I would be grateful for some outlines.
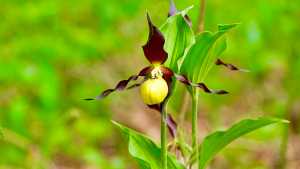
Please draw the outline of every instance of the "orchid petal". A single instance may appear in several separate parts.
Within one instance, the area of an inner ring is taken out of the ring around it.
[[[204,92],[214,94],[228,94],[228,92],[224,90],[214,90],[210,89],[203,83],[194,83],[192,82],[184,75],[175,74],[175,78],[182,83],[188,86],[197,87],[197,88],[201,88]]]
[[[220,65],[225,67],[229,69],[229,70],[236,71],[249,72],[249,71],[245,69],[241,69],[236,66],[235,65],[223,62],[221,59],[216,59],[218,60],[214,63],[219,66]]]
[[[128,91],[128,89],[132,89],[140,86],[142,83],[138,83],[134,84],[126,88]]]
[[[149,73],[150,73],[153,68],[154,67],[145,67],[140,71],[138,75],[133,75],[129,77],[129,78],[125,80],[121,80],[113,89],[108,89],[104,91],[99,95],[94,98],[87,98],[83,100],[98,100],[108,96],[109,95],[113,92],[116,91],[121,91],[126,89],[130,89],[138,86],[139,85],[135,84],[126,88],[130,81],[135,81],[140,77],[144,77]]]
[[[170,69],[169,68],[164,66],[160,66],[160,68],[159,68],[162,72],[163,73],[163,77],[167,82],[174,76],[174,72]]]

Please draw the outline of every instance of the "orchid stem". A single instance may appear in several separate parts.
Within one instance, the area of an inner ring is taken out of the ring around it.
[[[196,160],[198,163],[198,102],[199,94],[197,89],[193,89],[192,96],[192,147],[195,153],[195,157],[197,157],[197,160]]]
[[[198,154],[199,156],[198,145],[198,103],[199,95],[198,90],[194,89],[193,88],[192,95],[192,147],[195,153],[196,161],[196,165],[199,165],[199,159]],[[206,4],[206,0],[200,0],[200,5],[198,23],[198,33],[200,33],[204,31],[205,19]]]
[[[162,169],[167,169],[167,121],[166,123],[167,119],[166,104],[166,102],[162,104],[161,111],[161,155]]]
[[[287,151],[288,142],[289,132],[289,128],[287,124],[285,124],[282,129],[282,135],[279,156],[278,164],[276,165],[279,165],[275,168],[281,169],[285,169],[286,167],[286,161],[287,163],[286,159]]]

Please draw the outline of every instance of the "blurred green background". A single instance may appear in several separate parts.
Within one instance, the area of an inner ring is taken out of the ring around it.
[[[114,86],[118,80],[126,78],[148,64],[140,47],[146,42],[148,31],[145,15],[147,10],[156,25],[161,25],[167,17],[168,1],[156,0],[21,0],[0,0],[0,124],[4,137],[0,141],[0,169],[70,169],[135,169],[137,165],[127,152],[127,144],[125,139],[110,121],[115,120],[141,131],[158,140],[159,136],[159,114],[148,109],[142,102],[137,89],[113,94],[103,101],[87,102],[80,99],[93,96],[105,89]],[[291,120],[289,128],[278,126],[268,127],[237,141],[221,153],[211,164],[212,169],[279,169],[284,165],[289,169],[297,169],[300,165],[300,95],[300,0],[251,0],[243,1],[207,0],[206,29],[216,31],[217,24],[241,22],[240,26],[227,35],[228,48],[223,56],[224,60],[250,70],[250,73],[241,73],[231,72],[221,67],[215,67],[208,78],[206,83],[213,88],[219,88],[231,91],[229,96],[215,96],[204,94],[200,101],[200,137],[216,129],[221,129],[245,117],[254,117],[265,115],[280,117]],[[170,106],[170,110],[178,120],[181,116],[180,109],[184,88],[180,84]],[[199,1],[187,0],[183,1],[175,0],[179,10],[194,4],[190,15],[196,28]],[[189,130],[190,124],[186,121],[182,126]]]

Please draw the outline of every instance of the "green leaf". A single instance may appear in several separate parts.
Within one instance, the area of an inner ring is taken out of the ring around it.
[[[210,51],[214,46],[219,38],[220,38],[228,31],[236,26],[238,24],[227,24],[225,25],[219,25],[218,28],[218,32],[214,33],[208,31],[201,33],[200,34],[196,36],[196,40],[186,55],[183,61],[180,71],[181,73],[186,75],[188,78],[194,82],[203,82],[207,74],[211,68],[215,61],[215,57],[222,53],[226,48],[226,43],[225,41],[219,45],[215,48],[215,52],[210,53]]]
[[[288,121],[281,119],[262,117],[263,118],[253,119],[246,119],[241,121],[237,123],[227,130],[225,131],[218,131],[211,134],[204,138],[204,140],[200,147],[199,152],[199,169],[204,169],[207,163],[221,150],[230,143],[236,139],[242,136],[255,130],[266,126],[271,124],[278,123],[288,123]]]
[[[192,7],[189,7],[182,11],[177,13],[174,15],[168,18],[166,22],[162,25],[160,29],[163,34],[165,38],[165,43],[164,47],[168,54],[168,59],[166,63],[166,65],[174,71],[177,72],[179,69],[178,61],[183,57],[185,53],[195,41],[194,36],[192,29],[187,22],[184,17],[187,13]]]
[[[128,147],[130,155],[134,157],[138,162],[140,166],[140,168],[145,169],[161,169],[161,151],[160,147],[156,145],[153,141],[146,136],[133,130],[113,121],[114,124],[121,129],[122,133],[124,133],[126,136],[128,140]],[[177,161],[175,157],[170,154],[168,156],[168,168],[171,169],[184,169],[184,167],[181,163]]]
[[[226,38],[224,37],[222,38],[218,41],[217,41],[213,51],[213,56],[219,57],[222,53],[226,50],[227,46]]]

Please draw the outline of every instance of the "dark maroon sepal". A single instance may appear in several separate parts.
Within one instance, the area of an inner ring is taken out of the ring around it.
[[[165,40],[162,34],[157,27],[152,24],[154,23],[152,23],[149,15],[147,13],[147,17],[149,28],[149,35],[147,43],[143,46],[143,50],[146,57],[149,61],[150,63],[163,64],[167,59],[167,54],[165,50],[164,51],[164,46]]]
[[[223,62],[221,59],[217,59],[217,61],[215,63],[216,65],[220,65],[225,67],[229,69],[229,70],[236,71],[249,72],[249,71],[245,69],[241,69],[236,66],[235,65]]]
[[[175,138],[177,131],[177,124],[173,117],[172,118],[171,113],[170,115],[168,112],[166,121],[169,132],[172,137]],[[162,111],[161,104],[156,104],[154,105],[146,105],[150,108],[156,110],[161,113]]]
[[[184,75],[175,74],[175,78],[182,83],[188,86],[196,87],[202,89],[204,92],[214,94],[228,94],[228,92],[224,90],[214,90],[210,89],[203,83],[194,83],[192,82]]]
[[[128,87],[127,87],[130,81],[135,81],[140,77],[144,77],[149,73],[150,73],[153,68],[154,67],[145,67],[140,71],[138,75],[133,75],[128,78],[128,79],[120,81],[113,89],[108,89],[102,92],[101,94],[94,98],[87,98],[83,100],[98,100],[108,96],[109,95],[113,92],[116,91],[121,91],[125,89],[130,89],[136,87],[137,87],[141,84],[139,83],[135,84]]]

